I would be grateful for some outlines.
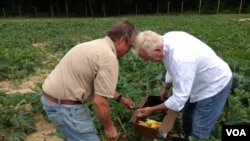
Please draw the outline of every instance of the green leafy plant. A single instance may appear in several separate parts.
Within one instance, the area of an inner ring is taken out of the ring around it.
[[[94,39],[101,38],[105,35],[105,32],[111,23],[122,17],[111,17],[109,18],[89,18],[52,19],[6,20],[0,20],[0,27],[1,31],[0,38],[0,80],[8,79],[13,81],[18,85],[22,83],[21,79],[26,78],[30,75],[38,75],[44,71],[48,72],[52,70],[65,53],[76,44]],[[244,18],[248,18],[250,14],[232,15],[229,14],[225,15],[199,15],[171,16],[166,15],[128,16],[127,18],[133,22],[139,31],[148,30],[152,30],[162,34],[174,30],[181,30],[189,32],[205,42],[212,47],[219,56],[228,62],[234,74],[233,86],[222,114],[219,119],[213,130],[212,135],[209,141],[221,140],[221,126],[224,124],[250,124],[249,102],[250,72],[250,54],[250,21],[240,22],[239,19]],[[123,95],[133,100],[137,106],[142,97],[149,95],[159,95],[161,89],[164,83],[166,69],[162,63],[147,63],[130,52],[119,60],[120,69],[119,76],[119,81],[117,87],[117,91]],[[0,98],[0,122],[0,139],[17,141],[27,134],[36,131],[31,121],[25,119],[32,119],[34,113],[43,111],[39,98],[39,94],[19,94],[7,95],[1,91]],[[133,140],[141,141],[146,140],[145,138],[135,135],[133,131],[133,126],[129,121],[132,115],[133,111],[127,111],[115,101],[110,100],[111,114],[113,120],[121,135],[121,139],[135,141]],[[91,110],[92,117],[103,141],[107,140],[103,132],[103,128],[93,110]],[[182,128],[181,117],[179,117],[173,129],[176,134],[180,134],[183,132]],[[37,86],[37,93],[41,89],[41,85]],[[92,108],[91,102],[88,107]]]
[[[36,110],[32,110],[32,104],[39,105],[39,95],[34,93],[26,94],[17,93],[11,94],[7,94],[3,92],[0,92],[0,122],[0,139],[1,137],[3,141],[23,141],[26,135],[35,131],[36,131],[36,127],[33,119],[33,115],[31,114]]]

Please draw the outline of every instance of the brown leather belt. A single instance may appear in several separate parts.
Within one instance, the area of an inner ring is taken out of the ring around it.
[[[68,100],[58,99],[53,97],[49,95],[43,91],[42,92],[43,96],[48,100],[54,103],[60,104],[58,103],[62,104],[71,105],[79,104],[83,104],[79,101]]]

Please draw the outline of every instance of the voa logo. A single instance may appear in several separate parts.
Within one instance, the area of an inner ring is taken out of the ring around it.
[[[246,133],[244,129],[226,129],[226,132],[228,136],[246,136]]]

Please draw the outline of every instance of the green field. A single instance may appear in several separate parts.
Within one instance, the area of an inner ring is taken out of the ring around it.
[[[163,34],[169,31],[178,30],[189,32],[202,40],[212,47],[218,55],[222,57],[230,66],[234,74],[234,82],[232,90],[223,113],[214,129],[212,138],[208,141],[216,141],[221,139],[221,124],[233,124],[250,123],[250,22],[250,14],[235,15],[199,15],[163,16],[130,16],[126,17],[92,18],[36,19],[0,19],[0,83],[4,80],[11,80],[17,85],[21,84],[23,79],[27,79],[30,76],[45,74],[53,69],[63,55],[73,46],[81,42],[104,37],[107,29],[113,22],[122,18],[127,18],[132,21],[139,31],[150,30]],[[130,52],[119,60],[120,66],[120,70],[119,83],[116,89],[125,96],[131,98],[136,103],[140,102],[141,97],[148,95],[158,95],[164,83],[165,69],[162,63],[147,63],[143,61]],[[7,95],[8,91],[3,91],[0,88],[0,134],[6,136],[7,140],[16,141],[23,140],[24,136],[36,130],[32,121],[32,117],[39,113],[41,107],[38,99],[42,84],[38,84],[34,89],[35,92],[24,96],[20,94]],[[143,141],[145,139],[134,134],[132,124],[128,122],[133,113],[125,110],[115,102],[110,99],[111,107],[111,114],[118,129],[121,133],[123,139],[129,141]],[[100,133],[103,140],[105,141],[102,127],[93,112],[93,118]],[[174,134],[183,133],[178,119],[173,131]],[[35,110],[27,110],[25,104],[31,104]],[[9,116],[15,114],[17,118]],[[90,102],[89,106],[92,106]]]

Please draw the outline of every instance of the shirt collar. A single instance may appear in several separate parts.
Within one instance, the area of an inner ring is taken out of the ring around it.
[[[106,36],[105,36],[104,40],[106,41],[116,56],[117,56],[117,54],[114,43],[113,42],[110,37]]]

